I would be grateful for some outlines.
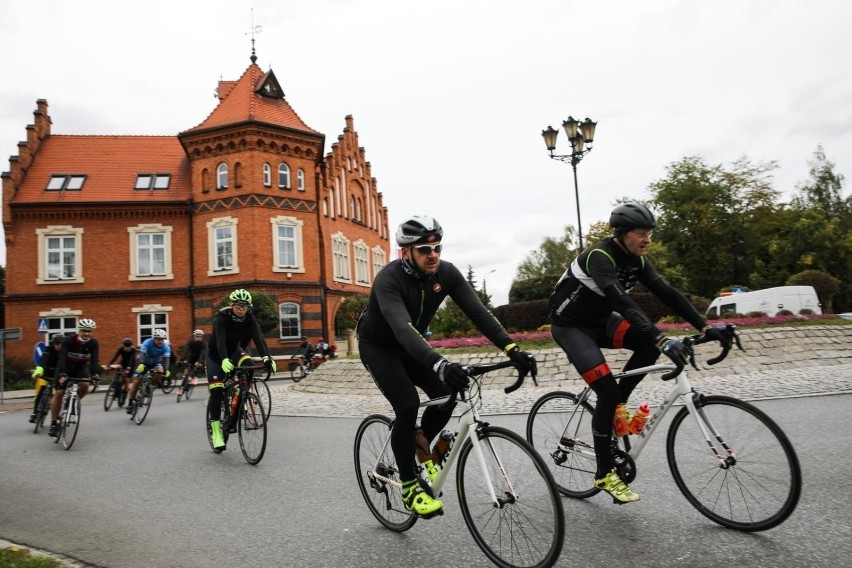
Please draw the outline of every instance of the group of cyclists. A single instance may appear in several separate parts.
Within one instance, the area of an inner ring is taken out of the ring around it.
[[[427,519],[440,512],[444,504],[418,484],[415,461],[415,440],[422,430],[430,446],[452,416],[453,406],[428,406],[418,428],[419,388],[432,399],[467,390],[470,380],[463,365],[449,360],[428,344],[429,325],[443,301],[450,296],[479,330],[523,372],[536,371],[535,357],[519,347],[482,302],[457,267],[442,259],[443,228],[433,217],[418,214],[401,222],[394,237],[401,256],[381,269],[374,279],[368,302],[355,325],[361,361],[396,414],[390,441],[400,472],[402,497],[407,509]],[[611,453],[614,423],[636,434],[626,401],[644,375],[616,383],[601,348],[632,350],[625,371],[653,364],[662,353],[680,365],[687,363],[682,341],[665,335],[629,295],[639,282],[681,317],[710,338],[725,342],[722,328],[710,327],[687,299],[659,275],[645,255],[657,222],[649,209],[640,203],[622,203],[612,211],[609,222],[613,235],[581,251],[559,279],[549,301],[552,335],[582,378],[598,396],[592,424],[597,466],[595,485],[623,504],[640,499],[619,477]],[[237,289],[229,295],[230,305],[215,314],[209,343],[205,345],[203,331],[197,329],[185,350],[194,369],[205,361],[209,392],[208,407],[214,452],[225,450],[220,414],[225,378],[237,367],[255,365],[247,350],[252,341],[269,371],[277,370],[260,327],[252,312],[252,296],[247,290]],[[96,322],[82,318],[74,335],[53,339],[36,371],[45,378],[54,372],[56,389],[51,410],[51,431],[53,436],[66,377],[89,378],[98,368],[98,343],[92,336]],[[170,371],[171,350],[163,330],[156,330],[136,351],[128,338],[112,360],[132,374],[129,401],[133,400],[141,375],[150,370],[167,377]],[[315,348],[305,337],[300,347],[305,357],[334,355],[323,338]],[[80,397],[88,391],[86,384],[81,384]],[[431,472],[439,465],[425,464]]]

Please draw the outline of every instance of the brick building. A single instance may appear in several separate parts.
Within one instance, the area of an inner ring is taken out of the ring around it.
[[[273,71],[263,72],[252,53],[251,63],[237,81],[219,81],[217,105],[202,123],[173,136],[101,136],[52,134],[47,100],[37,100],[34,119],[2,179],[4,228],[7,248],[5,327],[23,329],[23,340],[6,343],[9,356],[29,357],[36,342],[46,340],[48,333],[73,331],[79,318],[94,318],[105,353],[110,355],[124,336],[142,342],[156,328],[166,329],[173,344],[182,345],[196,327],[208,331],[218,303],[235,287],[270,296],[279,311],[279,325],[266,334],[271,351],[279,355],[291,352],[301,336],[334,338],[336,312],[345,296],[368,292],[375,273],[390,260],[387,212],[350,116],[336,142],[326,152],[325,135],[309,127],[290,106]]]

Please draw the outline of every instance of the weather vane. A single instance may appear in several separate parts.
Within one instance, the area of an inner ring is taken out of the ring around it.
[[[248,32],[245,33],[245,35],[251,35],[252,52],[251,56],[251,60],[253,63],[257,60],[255,49],[255,35],[262,32],[262,25],[254,25],[253,8],[251,8],[251,27]]]

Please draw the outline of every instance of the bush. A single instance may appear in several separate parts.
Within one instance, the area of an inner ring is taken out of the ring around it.
[[[4,358],[4,384],[6,390],[17,390],[30,389],[35,388],[31,374],[34,367],[33,363],[29,359],[15,358],[7,358]]]
[[[783,309],[776,312],[776,316],[783,316],[794,315],[792,311],[785,309]]]
[[[806,308],[805,308],[801,310],[800,309],[799,314],[804,315],[809,315],[814,314],[814,311],[810,309]],[[786,310],[782,310],[782,311],[790,313]]]
[[[743,317],[750,318],[758,318],[767,317],[767,315],[765,312],[757,311],[751,311],[753,312],[749,312]]]

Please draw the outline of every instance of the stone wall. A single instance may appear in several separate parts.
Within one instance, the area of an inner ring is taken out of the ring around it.
[[[700,368],[710,370],[717,377],[777,369],[803,368],[852,363],[852,326],[808,326],[753,329],[741,328],[739,332],[744,351],[733,350],[723,362],[711,367],[703,363],[719,353],[712,344],[701,345],[696,350]],[[376,389],[370,377],[358,359],[336,359],[325,363],[302,382],[292,386],[292,390],[310,393],[327,393],[374,394]],[[581,380],[560,348],[533,351],[539,364],[539,385],[566,388],[576,386]],[[506,358],[496,350],[492,353],[462,354],[449,356],[451,360],[466,364],[476,364],[502,361]],[[508,369],[490,374],[487,386],[501,388],[512,383],[512,370]],[[630,352],[621,350],[604,351],[612,368],[618,371],[627,360]]]

